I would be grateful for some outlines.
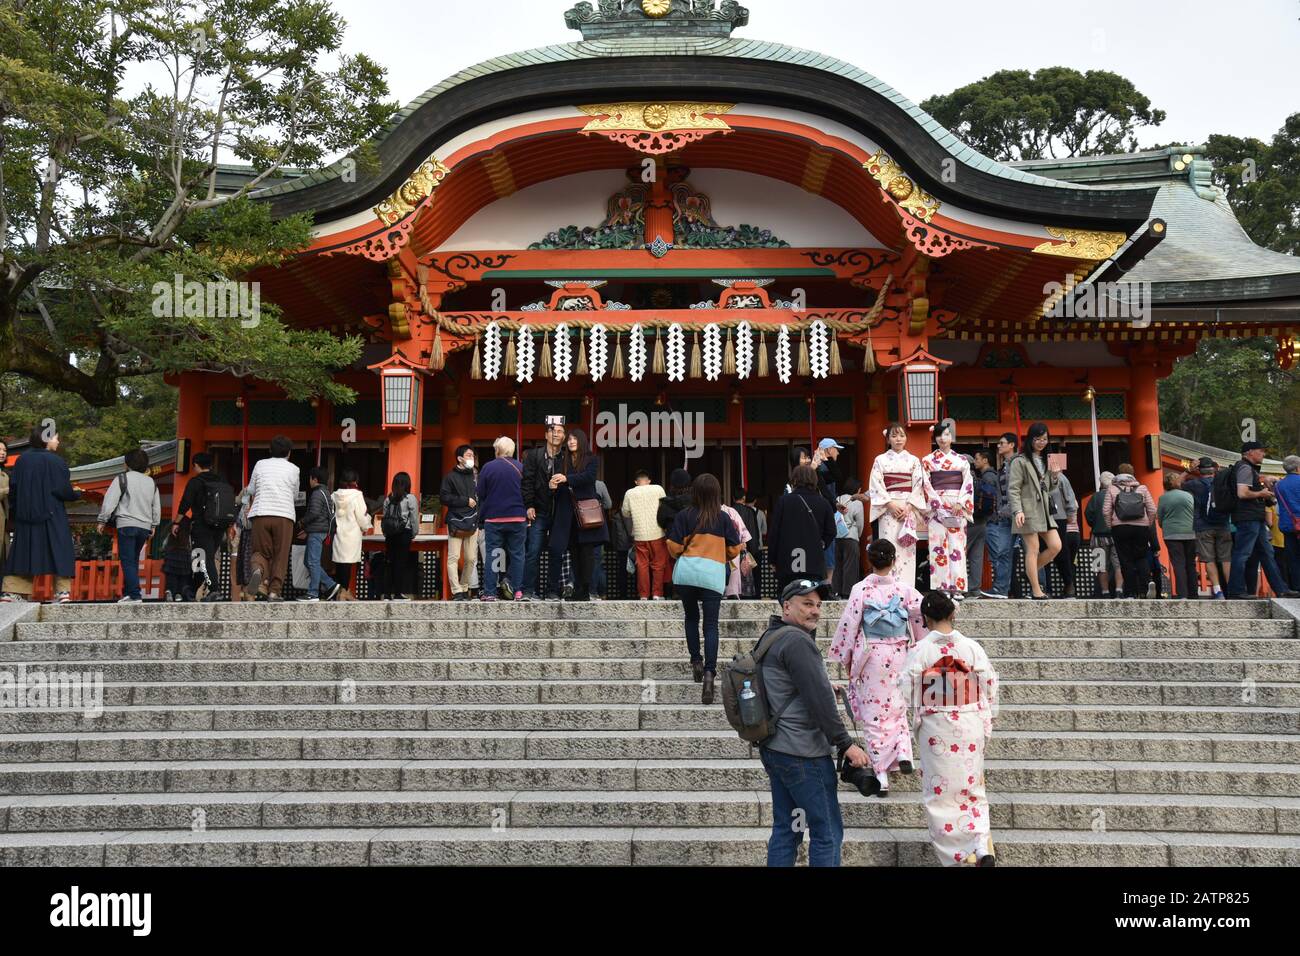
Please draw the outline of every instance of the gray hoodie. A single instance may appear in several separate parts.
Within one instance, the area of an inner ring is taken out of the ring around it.
[[[107,523],[116,514],[116,528],[136,528],[151,531],[161,522],[161,508],[160,497],[153,479],[144,473],[128,470],[126,474],[126,492],[122,491],[121,476],[115,477],[107,490],[98,518],[99,523]]]

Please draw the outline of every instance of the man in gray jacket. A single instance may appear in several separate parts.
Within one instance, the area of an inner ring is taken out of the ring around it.
[[[116,529],[123,580],[123,596],[118,603],[141,603],[142,597],[139,576],[139,560],[143,549],[161,520],[160,496],[154,481],[147,473],[149,466],[148,454],[138,447],[126,453],[124,460],[126,471],[112,482],[106,492],[98,518],[98,529],[102,534],[111,520]]]
[[[795,579],[783,589],[780,599],[783,614],[771,617],[767,633],[778,632],[762,661],[762,677],[769,710],[777,716],[775,733],[760,745],[761,760],[771,782],[773,828],[767,851],[767,866],[793,866],[805,830],[810,830],[809,866],[840,866],[843,824],[838,801],[838,780],[832,752],[842,756],[855,767],[869,767],[869,756],[853,740],[843,724],[816,635],[823,599],[830,597],[831,586],[808,579]]]

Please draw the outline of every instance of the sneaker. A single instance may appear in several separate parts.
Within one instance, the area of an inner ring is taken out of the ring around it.
[[[988,599],[1001,600],[1009,600],[1007,595],[982,590],[978,593],[980,597]]]
[[[666,599],[662,596],[655,596],[651,598],[652,601],[661,602]]]
[[[522,599],[526,602],[536,602],[540,600],[537,594],[530,592],[524,593]]]
[[[1211,595],[1211,599],[1216,600],[1226,600],[1226,596],[1223,591],[1217,590]]]
[[[487,603],[493,603],[498,601],[498,599],[495,595],[485,594],[478,599],[482,602]]]
[[[463,591],[453,593],[452,600],[454,601],[461,602],[469,600],[468,594]]]
[[[525,600],[523,593],[520,591],[516,591],[513,600],[516,602],[521,602]]]
[[[285,600],[282,595],[278,594],[271,594],[266,598],[270,602],[278,602],[282,603]]]
[[[175,598],[172,591],[168,590],[165,592],[162,600],[165,602],[171,602],[175,600]]]
[[[263,571],[259,568],[254,568],[251,573],[249,579],[245,585],[243,591],[245,597],[250,598],[261,597],[260,593],[264,578]]]
[[[296,599],[297,602],[302,603],[319,603],[321,599],[317,596],[312,595],[308,596],[303,596]]]
[[[322,599],[326,601],[331,601],[335,600],[343,589],[341,584],[336,582],[332,589]]]
[[[1289,590],[1282,593],[1280,597],[1284,599],[1293,599],[1300,598],[1300,591],[1293,590]]]
[[[24,602],[24,597],[23,596],[11,593],[0,594],[0,603],[9,603]]]
[[[567,586],[563,588],[562,595],[562,599],[567,601],[572,599],[574,594],[574,588],[571,586]]]
[[[142,599],[138,597],[124,596],[117,601],[118,604],[139,604],[143,603]]]
[[[71,603],[71,596],[69,592],[64,591],[57,594],[54,599],[54,603],[63,604]]]

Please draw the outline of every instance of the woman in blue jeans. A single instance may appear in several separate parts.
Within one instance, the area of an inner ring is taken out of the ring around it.
[[[673,581],[675,592],[682,602],[685,619],[685,631],[694,680],[702,685],[702,704],[712,704],[714,697],[719,638],[718,620],[721,601],[726,588],[729,561],[739,556],[742,546],[734,521],[722,511],[721,489],[718,480],[710,474],[702,474],[691,485],[692,505],[677,514],[666,539],[670,555],[674,558]],[[700,626],[701,608],[703,609],[704,637],[703,655],[700,646]]]

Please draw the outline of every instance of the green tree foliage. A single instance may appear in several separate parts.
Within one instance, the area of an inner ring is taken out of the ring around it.
[[[1137,149],[1136,137],[1139,127],[1159,125],[1166,117],[1165,111],[1151,108],[1150,100],[1127,79],[1109,71],[1080,71],[1066,67],[1047,67],[1034,72],[1026,70],[1002,70],[947,94],[931,97],[920,105],[934,118],[974,148],[992,158],[1003,161],[1094,155]]]
[[[1208,137],[1206,156],[1215,163],[1215,182],[1225,190],[1229,202],[1246,232],[1257,244],[1294,255],[1300,255],[1300,113],[1291,114],[1269,144],[1257,139],[1218,134]]]
[[[339,55],[344,24],[326,0],[0,0],[0,369],[78,396],[93,407],[112,406],[128,392],[127,379],[189,369],[253,376],[278,382],[293,399],[319,395],[346,402],[353,394],[329,377],[360,355],[361,341],[288,328],[274,302],[262,301],[255,317],[160,305],[159,292],[182,280],[217,283],[246,276],[257,267],[276,265],[311,240],[306,216],[272,222],[265,207],[245,197],[287,167],[313,167],[375,133],[393,114],[382,69],[366,57]],[[232,157],[252,166],[255,174],[234,196],[217,194],[217,162]],[[127,71],[152,80],[134,95],[123,89]]]

